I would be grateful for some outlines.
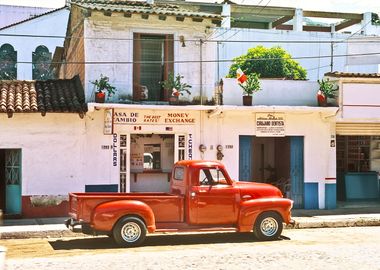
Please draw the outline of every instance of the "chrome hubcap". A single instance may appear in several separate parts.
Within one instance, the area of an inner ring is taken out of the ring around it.
[[[275,235],[278,230],[278,225],[277,220],[271,217],[267,217],[261,222],[261,226],[260,227],[261,231],[265,236],[270,237],[274,235]]]
[[[129,242],[134,242],[139,239],[139,238],[141,234],[141,230],[137,223],[131,222],[127,222],[129,223],[124,224],[122,228],[121,229],[121,235],[124,241]]]

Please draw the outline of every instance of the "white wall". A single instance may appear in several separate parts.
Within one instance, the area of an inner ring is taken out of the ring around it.
[[[331,71],[331,40],[346,40],[351,37],[351,34],[335,33],[307,32],[302,32],[279,30],[239,29],[233,28],[229,29],[217,28],[213,34],[208,39],[211,43],[214,40],[227,40],[218,44],[219,52],[219,60],[224,60],[219,65],[219,78],[226,76],[232,63],[230,60],[236,57],[247,53],[248,49],[261,45],[267,47],[280,46],[290,53],[295,60],[299,62],[301,66],[307,70],[307,78],[312,81],[323,78],[324,73]],[[350,63],[345,55],[358,52],[363,53],[376,51],[379,52],[380,46],[378,42],[350,44],[348,50],[346,42],[334,44],[333,55],[336,55],[333,59],[333,71],[338,71],[343,72],[347,71],[354,72],[372,72],[378,69],[379,60],[378,56],[358,57],[354,60],[353,56],[349,58]],[[307,41],[307,43],[293,43],[290,41]],[[367,65],[364,69],[359,66]],[[217,58],[216,51],[213,57]],[[374,37],[366,37],[367,40]],[[317,43],[309,43],[314,40]],[[368,59],[372,59],[372,62],[368,62]]]
[[[38,46],[42,45],[46,46],[53,55],[56,47],[59,46],[63,46],[64,38],[53,38],[56,37],[65,37],[66,33],[69,10],[67,9],[63,9],[25,22],[0,31],[0,34],[5,35],[0,37],[0,46],[7,43],[13,46],[15,51],[17,51],[17,61],[19,62],[17,65],[17,80],[32,80],[32,54]],[[19,35],[31,35],[34,37],[10,36],[6,36],[6,34]],[[46,37],[37,37],[39,36],[48,36]]]
[[[292,80],[280,80],[260,79],[261,86],[261,90],[253,94],[253,105],[278,105],[301,106],[317,106],[317,99],[316,97],[319,86],[317,82]],[[242,89],[238,84],[237,80],[233,78],[223,78],[223,101],[225,105],[242,105],[242,97],[244,93]]]
[[[7,118],[6,114],[0,114],[1,129],[0,138],[0,149],[11,149],[9,148],[21,149],[22,161],[22,195],[67,195],[68,192],[76,191],[81,185],[83,177],[86,173],[83,169],[84,161],[83,149],[85,134],[85,121],[76,114],[61,114],[48,113],[44,118],[38,113],[21,114],[15,113],[12,118]]]
[[[159,20],[157,15],[149,15],[149,19],[145,20],[141,19],[141,15],[135,14],[130,18],[126,18],[121,14],[113,13],[111,17],[106,17],[101,13],[93,12],[91,17],[85,20],[85,27],[84,36],[90,39],[85,40],[85,53],[86,61],[122,62],[119,64],[101,64],[87,65],[85,73],[86,80],[85,85],[87,100],[94,100],[90,98],[94,93],[94,86],[88,81],[93,81],[98,78],[102,74],[108,76],[111,84],[117,87],[118,91],[115,97],[117,101],[119,94],[132,94],[133,90],[133,64],[133,33],[174,34],[174,70],[175,74],[179,73],[184,76],[183,81],[192,86],[190,98],[199,95],[200,89],[200,44],[199,40],[206,37],[205,30],[210,24],[208,19],[201,23],[195,22],[188,18],[183,22],[176,21],[174,17],[168,16],[165,21]],[[214,63],[204,63],[202,66],[202,80],[203,84],[211,83],[213,88],[215,81]],[[216,44],[202,44],[203,59],[214,53]],[[178,42],[180,35],[184,36],[186,47],[182,47],[182,43]],[[212,89],[205,87],[203,88],[212,93]],[[111,38],[109,39],[95,39],[97,38]]]

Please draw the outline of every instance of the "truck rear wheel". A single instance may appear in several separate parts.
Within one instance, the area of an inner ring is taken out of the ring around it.
[[[113,236],[116,243],[121,246],[126,247],[131,247],[140,245],[145,239],[147,230],[145,224],[140,218],[136,217],[124,217],[119,220],[114,227],[113,232]]]
[[[258,218],[256,220],[253,231],[254,231],[254,236],[258,239],[264,241],[269,241],[278,239],[278,238],[281,234],[283,229],[283,225],[281,216],[278,213],[274,212],[265,212],[261,214],[260,214]]]

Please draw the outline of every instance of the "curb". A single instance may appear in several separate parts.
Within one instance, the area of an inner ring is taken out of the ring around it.
[[[39,238],[50,238],[73,237],[87,237],[89,236],[81,233],[73,232],[66,228],[66,226],[62,224],[52,224],[48,225],[37,225],[15,226],[0,226],[0,239],[16,239]],[[380,226],[380,214],[375,216],[363,217],[357,217],[353,218],[347,217],[339,219],[335,217],[325,218],[327,217],[295,217],[295,225],[286,225],[285,229],[306,229],[329,228],[352,227],[375,226]]]

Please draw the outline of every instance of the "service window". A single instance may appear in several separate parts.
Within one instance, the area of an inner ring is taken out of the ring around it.
[[[161,145],[159,144],[144,144],[144,164],[143,166],[144,170],[156,170],[161,169]]]

